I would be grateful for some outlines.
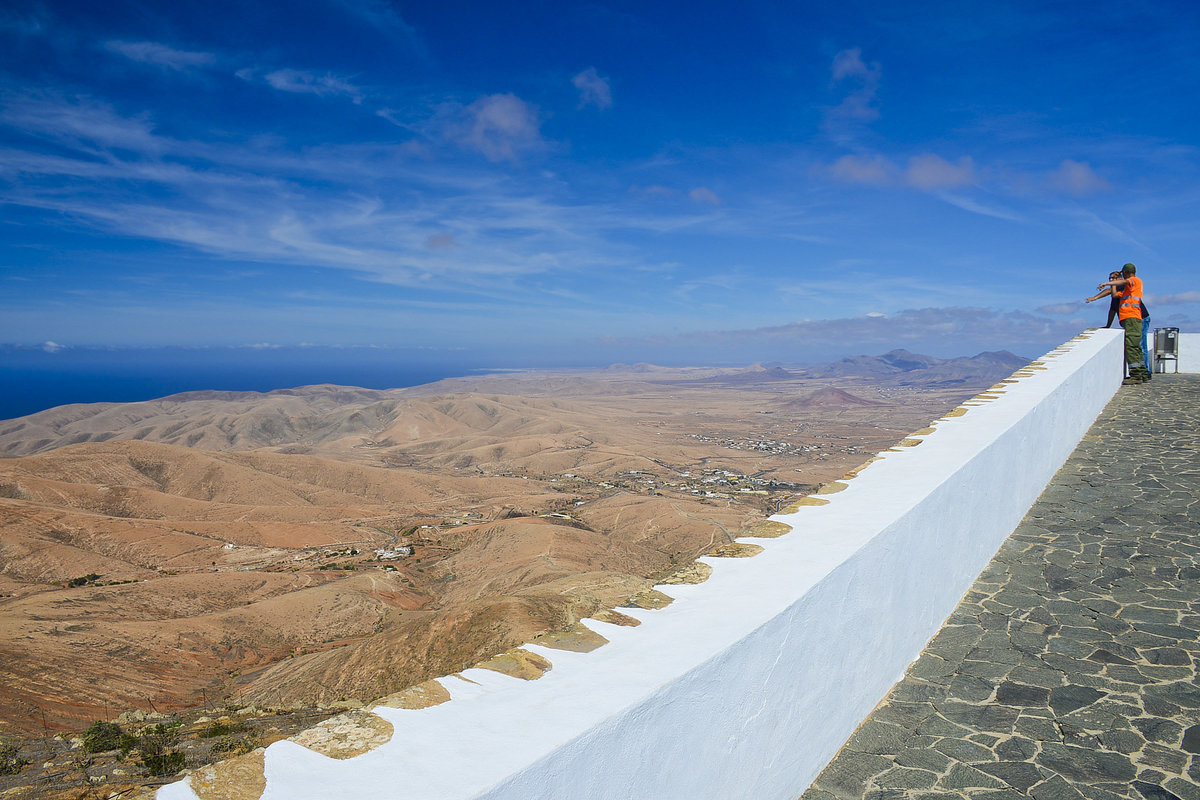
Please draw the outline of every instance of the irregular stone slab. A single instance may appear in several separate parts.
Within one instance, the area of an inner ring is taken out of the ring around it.
[[[1045,781],[1029,789],[1029,796],[1037,800],[1090,800],[1078,790],[1073,787],[1060,775],[1055,775]]]
[[[933,788],[940,777],[937,773],[925,770],[896,766],[876,777],[874,781],[876,786],[887,789],[891,788],[898,789],[905,788],[918,789]]]
[[[1132,785],[1145,800],[1184,800],[1176,795],[1162,787],[1162,786],[1139,780],[1134,782]]]
[[[362,710],[355,710],[330,718],[290,738],[294,742],[314,751],[335,759],[347,759],[370,751],[390,740],[394,732],[392,724],[380,717]]]
[[[1129,782],[1135,777],[1136,771],[1129,759],[1122,754],[1098,751],[1090,748],[1064,744],[1047,743],[1034,761],[1052,772],[1062,775],[1070,780],[1086,783],[1094,783],[1106,781]]]
[[[1088,656],[1088,660],[1096,661],[1101,663],[1125,665],[1131,665],[1135,663],[1131,660],[1113,653],[1106,649],[1098,648],[1092,654]]]
[[[960,763],[953,765],[949,773],[939,782],[939,786],[949,789],[975,789],[979,788],[990,789],[1004,788],[1006,784],[997,778],[969,765]]]
[[[1200,754],[1200,725],[1193,725],[1185,731],[1182,739],[1181,748],[1188,753]]]
[[[1051,692],[1045,688],[1004,681],[996,688],[996,702],[1006,705],[1021,706],[1046,706]]]
[[[1048,777],[1035,765],[1025,761],[1001,761],[996,763],[976,765],[977,769],[993,776],[1014,789],[1023,792]]]
[[[1104,696],[1104,692],[1090,687],[1071,684],[1067,686],[1057,687],[1050,692],[1048,703],[1057,716],[1063,716],[1071,712],[1089,705]]]

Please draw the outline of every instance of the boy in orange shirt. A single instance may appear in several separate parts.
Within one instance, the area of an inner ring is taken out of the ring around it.
[[[1135,264],[1127,263],[1121,270],[1122,277],[1110,280],[1099,285],[1098,290],[1110,287],[1119,292],[1120,302],[1118,316],[1125,333],[1124,340],[1125,360],[1129,370],[1129,377],[1122,382],[1126,385],[1141,384],[1151,379],[1145,364],[1145,356],[1142,349],[1142,320],[1141,305],[1143,293],[1143,282],[1137,277]]]

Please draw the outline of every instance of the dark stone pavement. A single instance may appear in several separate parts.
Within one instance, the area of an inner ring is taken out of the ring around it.
[[[1122,387],[1070,458],[916,662],[819,777],[802,800],[971,798],[1056,800],[1128,798],[1139,800],[1200,799],[1200,375],[1156,375],[1149,385]]]

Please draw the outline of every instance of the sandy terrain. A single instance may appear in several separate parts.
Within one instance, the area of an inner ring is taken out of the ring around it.
[[[143,403],[74,405],[0,423],[0,535],[0,733],[79,728],[130,709],[168,710],[228,701],[278,706],[372,699],[469,665],[626,599],[699,556],[742,535],[779,507],[848,471],[1008,373],[1019,364],[957,365],[948,378],[944,363],[876,374],[807,375],[764,367],[736,370],[620,367],[586,373],[516,374],[387,391],[321,386],[269,393],[191,393]]]

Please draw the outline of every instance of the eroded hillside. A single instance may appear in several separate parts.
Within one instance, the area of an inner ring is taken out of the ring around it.
[[[779,369],[678,370],[638,367],[582,373],[523,375],[450,381],[410,390],[374,391],[324,385],[270,393],[192,393],[144,403],[65,406],[0,424],[0,545],[0,700],[9,730],[76,727],[121,710],[182,708],[225,698],[276,706],[374,698],[452,672],[606,607],[614,607],[668,573],[756,527],[777,507],[839,476],[1003,375],[984,371],[968,386],[921,390],[872,378],[813,378]]]

